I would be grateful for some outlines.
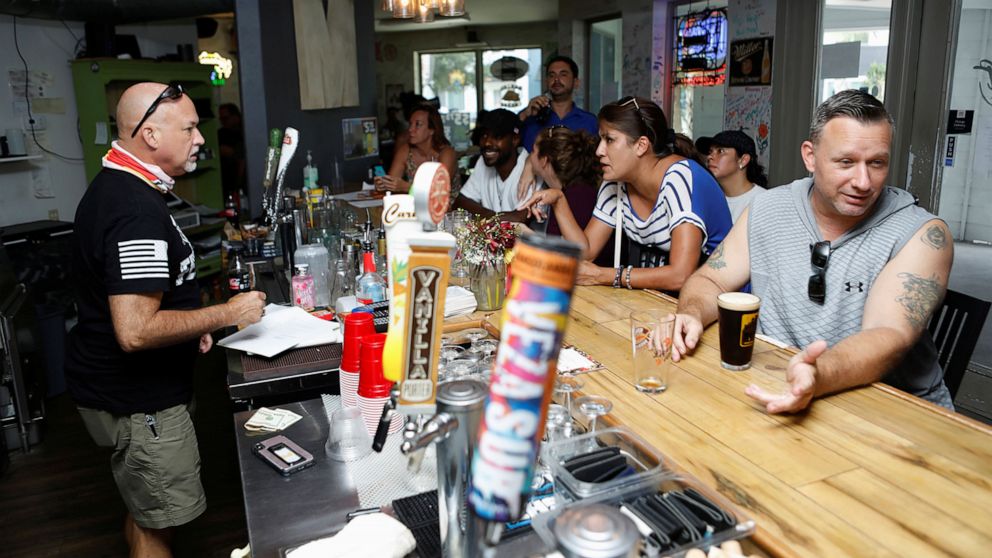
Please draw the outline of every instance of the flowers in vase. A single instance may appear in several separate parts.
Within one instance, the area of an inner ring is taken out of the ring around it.
[[[516,239],[516,229],[513,223],[501,221],[498,216],[483,218],[477,217],[470,220],[462,227],[455,230],[455,236],[463,258],[469,263],[475,265],[495,261],[498,257],[508,264],[512,253],[512,248]]]

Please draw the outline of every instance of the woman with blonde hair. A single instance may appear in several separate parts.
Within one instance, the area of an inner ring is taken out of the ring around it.
[[[375,179],[376,190],[404,193],[408,192],[416,171],[423,162],[437,161],[444,165],[451,177],[451,200],[456,198],[461,187],[461,179],[457,165],[457,155],[444,133],[443,124],[438,110],[433,104],[423,103],[416,106],[411,113],[408,132],[409,141],[398,147],[388,174]]]

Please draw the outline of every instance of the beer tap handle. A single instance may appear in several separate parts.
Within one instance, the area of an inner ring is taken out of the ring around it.
[[[375,452],[380,453],[385,443],[392,417],[395,412],[397,401],[399,397],[399,388],[395,386],[391,389],[389,400],[384,404],[382,413],[374,438],[372,448]]]
[[[424,449],[416,450],[411,449],[419,433],[419,427],[417,423],[411,421],[404,426],[403,437],[403,441],[401,445],[401,453],[408,456],[408,471],[415,474],[419,472],[425,455]]]

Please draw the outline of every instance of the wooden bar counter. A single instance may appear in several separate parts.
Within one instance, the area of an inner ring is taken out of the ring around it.
[[[784,390],[786,365],[793,352],[758,340],[750,371],[730,372],[720,367],[717,327],[708,328],[694,353],[672,367],[667,391],[656,396],[637,392],[632,381],[629,312],[648,307],[675,308],[675,300],[655,292],[604,287],[577,287],[565,339],[603,363],[606,369],[582,375],[583,393],[607,396],[615,404],[606,421],[627,425],[675,462],[674,467],[690,473],[748,512],[759,525],[754,541],[772,556],[992,556],[992,428],[879,384],[815,400],[806,414],[770,416],[743,392],[748,383]]]

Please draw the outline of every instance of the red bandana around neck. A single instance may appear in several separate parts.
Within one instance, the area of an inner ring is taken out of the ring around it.
[[[173,180],[162,172],[160,168],[153,165],[148,165],[139,160],[122,148],[115,141],[102,160],[103,167],[128,172],[140,178],[150,186],[163,193],[169,192],[174,184]]]

